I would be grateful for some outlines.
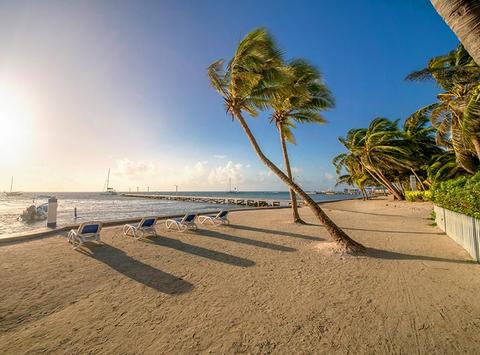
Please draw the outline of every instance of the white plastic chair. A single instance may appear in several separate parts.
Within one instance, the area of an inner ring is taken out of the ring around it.
[[[102,222],[85,222],[80,225],[77,230],[70,230],[68,234],[68,241],[73,245],[73,249],[77,249],[82,246],[85,242],[89,242],[93,241],[101,243],[100,236],[100,232],[102,228]]]

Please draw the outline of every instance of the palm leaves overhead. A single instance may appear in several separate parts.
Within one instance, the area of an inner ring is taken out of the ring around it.
[[[322,82],[320,73],[318,69],[306,61],[301,59],[296,59],[289,62],[284,71],[285,75],[278,92],[271,98],[269,103],[273,111],[271,118],[274,123],[281,126],[288,141],[295,144],[295,140],[291,128],[295,127],[297,123],[324,123],[327,121],[321,116],[320,111],[335,107],[334,99],[328,87]]]
[[[427,67],[418,71],[414,71],[407,76],[406,80],[414,81],[431,80],[435,80],[440,87],[445,90],[449,90],[454,83],[461,84],[476,83],[480,78],[480,68],[464,48],[461,43],[457,48],[446,55],[435,57],[430,60]]]
[[[266,109],[268,100],[272,95],[276,94],[278,86],[284,76],[284,69],[281,52],[277,48],[273,39],[265,29],[259,28],[249,33],[239,44],[233,57],[225,68],[223,59],[217,60],[208,67],[208,75],[212,86],[224,99],[226,110],[233,116],[243,110],[252,116],[258,116],[258,110]]]
[[[407,78],[408,80],[427,79],[433,79],[445,91],[437,95],[437,102],[417,111],[414,115],[427,115],[437,131],[437,143],[454,150],[457,162],[466,170],[471,173],[475,173],[480,157],[480,105],[478,93],[480,92],[480,68],[465,50],[461,44],[457,49],[446,55],[434,58],[430,61],[428,67],[419,71],[411,73]]]

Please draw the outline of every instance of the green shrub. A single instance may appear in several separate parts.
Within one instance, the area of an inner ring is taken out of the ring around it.
[[[471,177],[464,176],[454,179],[442,182],[432,188],[432,201],[437,205],[444,208],[460,213],[477,218],[480,218],[480,171]]]
[[[429,190],[425,191],[406,191],[405,195],[405,199],[408,201],[412,202],[421,201],[430,201],[432,198],[432,192]]]

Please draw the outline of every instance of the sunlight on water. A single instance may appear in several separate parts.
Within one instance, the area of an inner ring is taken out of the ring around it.
[[[54,193],[58,200],[58,215],[57,222],[59,226],[68,225],[77,222],[97,220],[101,221],[155,215],[161,216],[184,213],[192,211],[197,212],[205,212],[223,209],[241,208],[243,206],[233,205],[222,205],[205,203],[170,201],[124,197],[120,196],[105,196],[98,193]],[[0,235],[32,230],[46,226],[46,221],[40,221],[32,223],[27,223],[17,220],[23,210],[32,204],[34,196],[43,195],[53,195],[53,193],[25,193],[21,196],[13,197],[0,196]],[[257,198],[281,200],[287,200],[289,197],[287,192],[244,192],[233,194],[222,192],[183,192],[178,195],[217,196],[239,198]],[[312,195],[316,201],[324,200],[352,198],[352,196],[340,195]],[[47,198],[41,198],[34,201],[38,204],[46,202]],[[74,219],[74,210],[76,206],[78,218]]]

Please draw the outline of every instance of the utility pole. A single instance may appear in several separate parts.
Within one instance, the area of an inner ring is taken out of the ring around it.
[[[178,185],[172,185],[175,186],[175,192],[178,193]]]

